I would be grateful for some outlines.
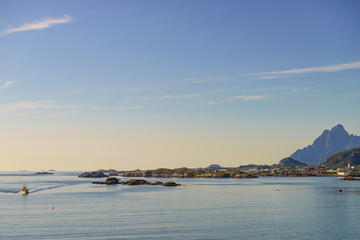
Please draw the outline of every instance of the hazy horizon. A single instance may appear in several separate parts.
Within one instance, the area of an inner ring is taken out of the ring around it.
[[[326,129],[341,123],[349,134],[360,135],[360,113],[357,109],[360,101],[360,1],[129,1],[5,1],[0,2],[0,113],[1,135],[0,170],[91,170],[112,168],[122,170],[189,167],[194,168],[217,164],[226,167],[234,167],[247,164],[273,164],[310,144]]]

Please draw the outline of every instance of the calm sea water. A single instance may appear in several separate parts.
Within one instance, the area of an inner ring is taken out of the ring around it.
[[[31,172],[0,172],[0,239],[206,239],[360,239],[360,182],[349,182],[339,181],[334,177],[313,177],[297,178],[263,177],[256,179],[174,179],[185,186],[174,188],[158,186],[117,186],[91,185],[92,179],[77,178],[78,172],[57,172],[53,175],[35,175]],[[18,193],[25,181],[31,192],[28,196],[23,196]],[[152,182],[160,179],[147,179]]]

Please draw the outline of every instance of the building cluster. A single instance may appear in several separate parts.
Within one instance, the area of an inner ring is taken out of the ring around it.
[[[266,176],[332,176],[336,175],[341,176],[350,176],[359,175],[359,171],[356,170],[355,167],[348,164],[348,166],[344,168],[330,169],[323,165],[302,167],[297,169],[295,166],[291,167],[278,167],[262,168],[260,169],[255,167],[242,170],[245,172],[250,172],[261,175]]]
[[[343,168],[339,168],[335,171],[337,171],[337,175],[342,176],[350,176],[354,175],[356,171],[355,172],[355,167],[353,166],[351,166],[350,162],[347,167]]]

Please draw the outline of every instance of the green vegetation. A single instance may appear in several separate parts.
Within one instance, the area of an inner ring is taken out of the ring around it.
[[[124,177],[144,177],[167,178],[254,178],[258,176],[252,172],[246,172],[242,170],[238,169],[227,169],[215,170],[193,169],[184,168],[172,169],[160,168],[155,170],[139,171],[130,171],[123,174]]]
[[[349,163],[356,168],[360,168],[360,147],[338,153],[333,155],[327,159],[327,160],[323,165],[329,168],[335,169],[336,168],[342,168],[346,167]]]
[[[285,158],[281,160],[280,159],[279,165],[282,166],[303,166],[307,165],[290,157],[286,157],[288,158]]]

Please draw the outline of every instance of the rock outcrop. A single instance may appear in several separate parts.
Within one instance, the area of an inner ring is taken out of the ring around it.
[[[119,180],[115,177],[111,177],[107,178],[105,182],[107,185],[118,184],[119,182]]]
[[[127,181],[123,182],[118,181],[118,179],[114,177],[111,177],[105,180],[107,181],[104,182],[93,182],[93,184],[99,184],[112,185],[116,184],[129,185],[158,185],[170,187],[180,186],[182,185],[171,181],[165,182],[165,183],[157,181],[158,182],[152,183],[142,179],[131,179]]]
[[[343,178],[341,178],[337,180],[350,181],[360,181],[360,178],[355,178],[352,176],[348,176]]]
[[[102,172],[102,171],[98,170],[100,171],[86,172],[79,175],[78,176],[78,177],[89,178],[95,178],[110,177]]]
[[[167,186],[171,187],[180,186],[180,184],[178,184],[172,181],[169,181],[164,183],[163,182],[162,186]]]

